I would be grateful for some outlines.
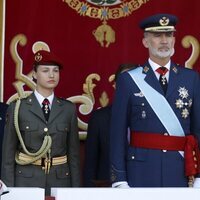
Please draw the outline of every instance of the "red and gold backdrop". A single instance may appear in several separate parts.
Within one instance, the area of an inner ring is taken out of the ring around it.
[[[113,74],[121,63],[144,63],[148,56],[147,51],[143,46],[141,42],[143,35],[142,31],[138,28],[138,24],[143,18],[156,13],[169,13],[177,15],[179,19],[176,35],[176,52],[173,57],[174,61],[182,65],[186,64],[187,67],[192,67],[196,70],[200,72],[199,46],[200,37],[199,24],[200,18],[199,14],[200,4],[199,0],[106,0],[94,0],[93,1],[80,0],[1,0],[1,23],[1,37],[0,74],[1,78],[0,83],[0,100],[8,103],[19,95],[21,96],[35,88],[31,78],[32,62],[32,52],[42,48],[56,53],[62,60],[64,64],[64,68],[62,72],[61,81],[56,91],[57,96],[67,98],[77,104],[78,109],[80,133],[85,133],[87,129],[87,119],[92,110],[106,105],[112,101],[113,90]]]

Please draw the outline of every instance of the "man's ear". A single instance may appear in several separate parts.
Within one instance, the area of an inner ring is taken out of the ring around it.
[[[142,42],[145,48],[148,48],[149,47],[148,43],[147,38],[144,37],[142,40]]]

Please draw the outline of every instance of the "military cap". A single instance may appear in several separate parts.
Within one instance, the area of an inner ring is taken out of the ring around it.
[[[63,66],[62,62],[56,55],[51,52],[43,50],[41,50],[37,51],[34,55],[34,60],[33,62],[34,66],[43,65],[56,65],[60,67],[58,68],[62,68]]]
[[[175,26],[178,20],[176,16],[169,14],[158,14],[149,17],[143,20],[140,24],[140,28],[144,30],[146,32],[172,32],[176,31]]]

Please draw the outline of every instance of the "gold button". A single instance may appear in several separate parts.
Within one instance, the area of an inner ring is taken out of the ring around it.
[[[44,129],[44,132],[48,132],[48,128],[46,126]]]
[[[29,126],[26,126],[26,129],[29,129]]]

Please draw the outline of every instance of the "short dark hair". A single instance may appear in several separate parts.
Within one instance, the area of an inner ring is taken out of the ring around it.
[[[131,63],[130,63],[123,63],[125,64],[120,64],[115,74],[115,75],[114,81],[116,82],[119,75],[120,74],[125,71],[127,71],[135,68],[139,65]]]

